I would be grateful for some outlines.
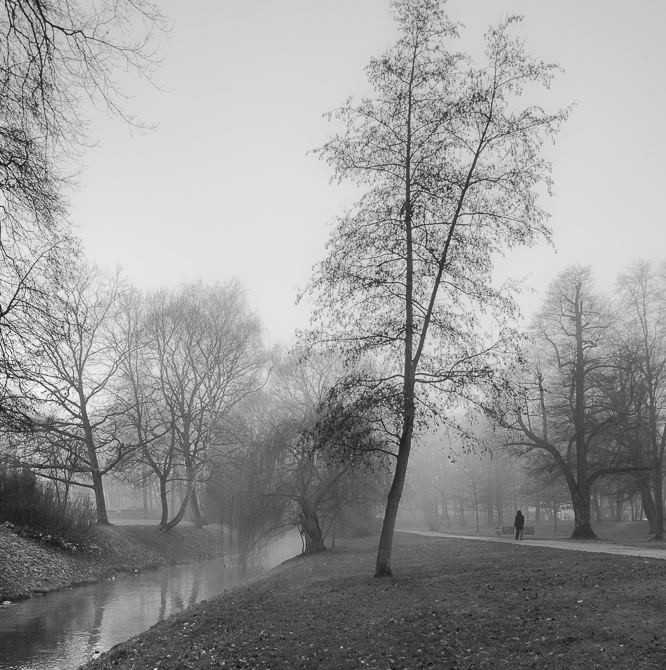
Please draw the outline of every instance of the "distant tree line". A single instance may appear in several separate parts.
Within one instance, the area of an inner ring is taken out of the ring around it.
[[[491,451],[458,453],[452,450],[447,437],[434,436],[415,451],[413,466],[407,481],[403,512],[403,522],[407,524],[424,524],[433,531],[469,528],[478,531],[489,526],[511,526],[517,510],[521,509],[530,522],[547,524],[557,531],[562,529],[562,521],[574,520],[572,500],[564,478],[556,469],[544,470],[530,460],[511,454],[500,448]],[[591,489],[591,507],[593,524],[608,521],[638,521],[646,518],[640,492],[616,488],[611,480],[596,482]]]

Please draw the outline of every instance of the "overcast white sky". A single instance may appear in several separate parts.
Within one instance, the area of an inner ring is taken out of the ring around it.
[[[273,341],[289,342],[295,328],[307,326],[307,307],[295,305],[296,288],[306,285],[313,265],[322,258],[331,218],[354,199],[354,190],[329,185],[330,169],[307,152],[323,143],[334,129],[321,116],[351,96],[369,92],[363,71],[371,56],[380,54],[396,37],[387,0],[160,0],[159,5],[175,24],[163,50],[164,63],[156,78],[165,91],[139,86],[129,109],[158,128],[144,134],[130,133],[126,127],[105,117],[95,119],[90,133],[100,144],[86,154],[86,168],[72,197],[72,216],[89,258],[104,266],[121,265],[136,287],[155,288],[192,280],[221,281],[237,278],[246,286],[251,307],[259,313]],[[555,108],[577,103],[554,148],[546,150],[554,165],[555,196],[542,204],[551,213],[556,252],[545,246],[512,254],[500,267],[502,275],[529,276],[529,284],[540,291],[567,265],[578,262],[592,265],[601,288],[610,288],[618,271],[637,258],[666,260],[666,230],[663,201],[666,191],[666,124],[663,117],[666,100],[666,2],[662,0],[557,0],[449,0],[446,7],[451,18],[466,24],[457,48],[477,54],[486,28],[508,14],[525,14],[518,30],[531,54],[565,68],[549,95]],[[539,303],[538,295],[522,299],[527,314]]]

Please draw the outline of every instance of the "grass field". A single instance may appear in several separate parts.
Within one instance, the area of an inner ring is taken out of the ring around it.
[[[316,556],[290,560],[265,577],[206,602],[117,647],[88,666],[89,670],[217,668],[413,669],[540,668],[561,670],[599,668],[660,669],[666,667],[666,650],[662,637],[666,620],[666,560],[601,555],[543,547],[448,538],[429,538],[397,533],[393,559],[394,579],[373,579],[376,539],[358,540]],[[615,528],[613,533],[642,538],[639,527]]]

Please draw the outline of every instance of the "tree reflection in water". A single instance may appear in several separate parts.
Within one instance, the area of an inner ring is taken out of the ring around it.
[[[261,568],[224,567],[221,558],[188,565],[171,567],[59,592],[0,607],[0,670],[26,668],[31,670],[76,668],[95,655],[147,629],[160,620],[245,581],[261,573]]]

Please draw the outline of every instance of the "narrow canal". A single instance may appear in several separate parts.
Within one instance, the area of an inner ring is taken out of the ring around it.
[[[261,566],[253,567],[224,566],[220,558],[121,577],[114,580],[54,593],[24,601],[0,606],[0,670],[73,670],[98,654],[147,629],[160,620],[232,587],[247,581],[300,552],[300,539],[296,537],[284,540],[270,550]]]

